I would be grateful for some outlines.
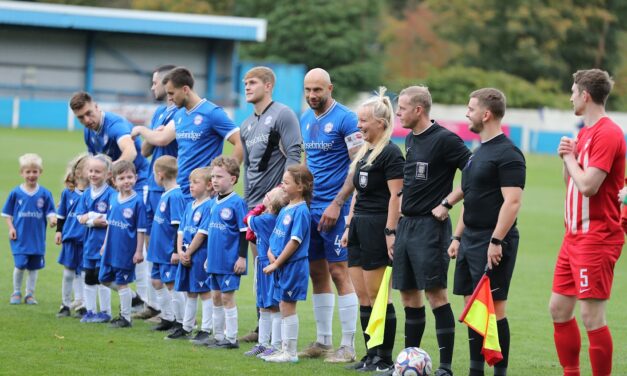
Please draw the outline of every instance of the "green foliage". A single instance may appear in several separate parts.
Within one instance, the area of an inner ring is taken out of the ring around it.
[[[468,102],[468,97],[471,92],[482,87],[497,87],[505,93],[509,107],[526,108],[550,107],[557,108],[569,108],[568,96],[560,91],[558,82],[543,79],[535,84],[513,75],[500,71],[486,71],[478,68],[470,67],[453,66],[445,69],[432,69],[426,78],[415,80],[402,80],[397,82],[392,86],[397,90],[410,85],[422,84],[428,86],[434,102],[445,104],[464,104]]]
[[[549,77],[558,81],[563,90],[568,90],[572,83],[572,74],[575,70],[597,67],[611,71],[618,65],[616,32],[625,27],[619,23],[620,16],[625,16],[627,7],[623,2],[607,0],[584,1],[580,0],[514,0],[510,1],[492,0],[453,0],[449,1],[425,0],[431,8],[440,17],[435,30],[460,48],[458,56],[452,59],[452,63],[481,68],[490,71],[501,70],[534,82],[539,79]]]
[[[379,48],[377,44],[379,21],[381,11],[380,0],[312,1],[302,1],[278,0],[274,1],[242,0],[236,3],[236,15],[266,18],[269,24],[266,43],[244,43],[240,51],[243,59],[261,60],[286,63],[305,64],[308,69],[320,67],[330,72],[335,87],[335,95],[340,99],[348,99],[356,92],[366,90],[379,84],[381,71],[378,54]]]

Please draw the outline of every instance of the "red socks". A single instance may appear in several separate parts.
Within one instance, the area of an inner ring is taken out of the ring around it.
[[[590,345],[589,348],[589,353],[593,375],[594,376],[606,376],[611,375],[612,365],[613,344],[609,327],[605,326],[604,327],[590,331],[588,331],[588,336]]]
[[[580,376],[579,361],[579,355],[581,347],[581,340],[579,328],[575,318],[565,323],[554,323],[554,340],[559,360],[564,370],[564,376]]]

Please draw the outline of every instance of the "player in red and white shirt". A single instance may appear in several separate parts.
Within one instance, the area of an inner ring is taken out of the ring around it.
[[[565,206],[565,223],[566,231],[555,269],[550,306],[550,310],[554,324],[554,339],[559,359],[565,376],[580,375],[579,360],[581,341],[579,330],[574,314],[576,302],[580,302],[581,316],[588,334],[590,359],[593,375],[610,375],[612,367],[612,340],[605,316],[606,306],[609,299],[613,280],[613,269],[622,249],[624,238],[620,222],[620,209],[617,196],[624,183],[626,146],[622,129],[605,114],[605,103],[614,83],[607,72],[596,69],[575,72],[571,99],[575,114],[582,117],[585,125],[575,141],[563,136],[557,151],[564,163],[564,177],[567,187]]]

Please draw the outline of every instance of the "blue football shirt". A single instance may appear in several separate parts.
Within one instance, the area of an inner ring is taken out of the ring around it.
[[[293,253],[288,262],[296,261],[308,257],[311,225],[311,217],[306,202],[302,202],[284,207],[280,212],[276,220],[276,224],[271,235],[269,245],[273,255],[277,257],[281,254],[288,242],[293,239],[300,243],[298,249]]]
[[[153,148],[152,155],[148,171],[148,188],[150,191],[161,192],[165,190],[161,187],[154,182],[154,176],[153,167],[156,160],[163,155],[167,155],[177,157],[178,153],[178,145],[176,139],[166,146],[156,146]],[[151,120],[150,128],[154,130],[159,127],[168,124],[171,120],[173,116],[178,109],[175,105],[169,106],[161,105],[156,110]]]
[[[132,124],[125,118],[113,113],[105,113],[103,110],[99,129],[97,132],[84,127],[84,141],[87,147],[89,153],[94,154],[102,153],[107,155],[114,161],[118,160],[122,153],[119,147],[118,143],[123,137],[130,137]],[[134,163],[138,178],[135,187],[142,190],[147,183],[149,165],[147,160],[141,153],[141,141],[137,137],[134,142],[137,153]]]
[[[222,108],[203,98],[193,109],[180,108],[173,116],[178,146],[178,171],[177,182],[185,195],[189,196],[189,175],[196,168],[209,166],[212,160],[222,154],[224,139],[228,138],[239,129],[235,125]]]
[[[119,269],[130,270],[134,269],[133,257],[137,248],[137,241],[138,233],[146,232],[146,221],[145,208],[141,197],[134,191],[131,196],[122,200],[118,194],[113,194],[110,201],[110,209],[107,215],[108,232],[106,238],[102,259],[103,263]]]
[[[245,232],[247,228],[243,220],[247,212],[247,207],[245,202],[237,193],[233,192],[220,200],[216,197],[210,213],[210,219],[208,227],[207,250],[207,272],[210,274],[234,274],[233,269],[238,257],[240,237],[240,232]]]
[[[268,262],[267,252],[269,249],[269,241],[277,220],[277,215],[270,213],[263,213],[258,216],[250,216],[248,219],[249,226],[255,234],[257,239],[257,245],[259,262]]]
[[[97,190],[93,190],[91,186],[83,194],[80,199],[76,211],[76,215],[79,216],[90,213],[93,215],[101,216],[106,219],[111,197],[113,197],[118,193],[108,185],[104,185]],[[84,259],[97,260],[101,259],[100,250],[104,242],[107,227],[86,227],[83,249],[84,253]]]
[[[2,217],[11,217],[16,230],[17,240],[10,240],[10,246],[13,254],[44,255],[45,253],[46,218],[51,215],[55,215],[54,202],[52,195],[49,190],[39,185],[36,188],[34,192],[28,192],[20,185],[12,190],[9,194],[2,210]]]
[[[174,240],[177,236],[174,225],[180,225],[183,214],[185,209],[186,201],[179,186],[178,186],[163,193],[155,210],[155,214],[153,219],[147,259],[153,263],[169,264],[171,260],[171,256],[174,250]]]
[[[323,115],[316,116],[313,110],[309,109],[302,114],[300,122],[306,156],[307,165],[314,178],[313,199],[311,203],[311,208],[324,208],[332,201],[340,190],[347,176],[350,163],[348,150],[363,144],[363,138],[357,127],[357,117],[351,110],[335,101]]]
[[[71,190],[66,188],[62,192],[61,198],[57,210],[57,218],[65,220],[62,232],[62,241],[83,241],[85,234],[85,227],[79,223],[76,214],[76,208],[84,192],[77,189]]]
[[[207,235],[211,208],[214,203],[213,198],[208,197],[200,202],[193,201],[187,203],[178,231],[178,234],[182,234],[183,247],[185,248],[189,246],[197,232]],[[202,254],[206,260],[206,239],[192,256],[193,261],[196,261],[197,254]],[[205,260],[199,261],[204,263]]]

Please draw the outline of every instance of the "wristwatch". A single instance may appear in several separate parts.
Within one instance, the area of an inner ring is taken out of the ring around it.
[[[454,208],[453,207],[449,202],[447,198],[445,198],[441,201],[440,205],[441,205],[450,210],[450,209]]]
[[[385,229],[384,227],[384,234],[387,236],[395,235],[396,233],[396,229],[390,229],[386,227]]]
[[[502,240],[494,237],[492,237],[490,241],[491,244],[498,245],[496,246],[502,245]]]

